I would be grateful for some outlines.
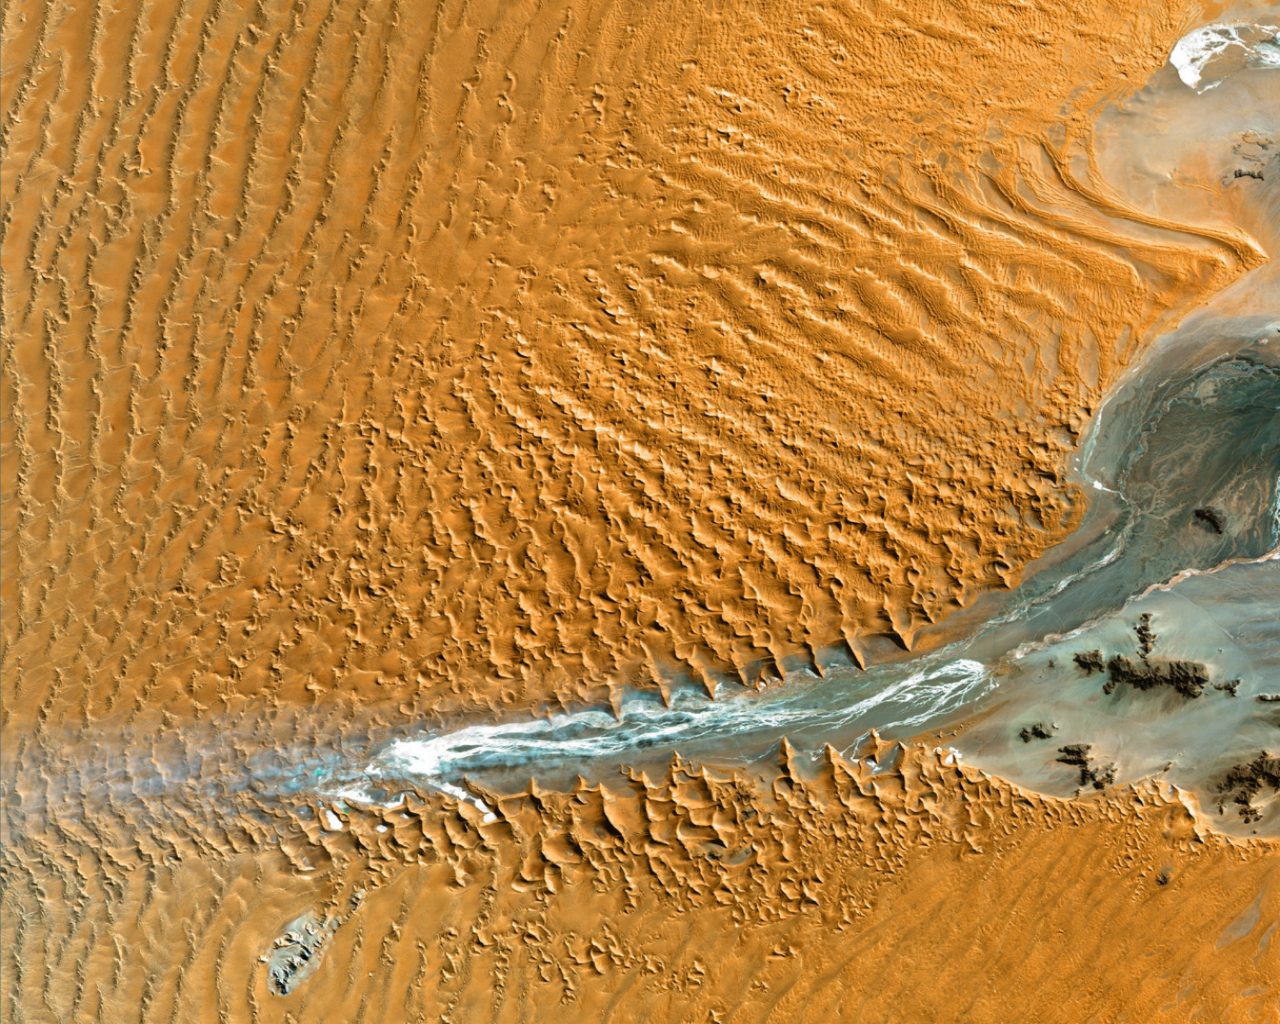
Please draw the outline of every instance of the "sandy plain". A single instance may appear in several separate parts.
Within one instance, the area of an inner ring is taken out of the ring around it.
[[[194,764],[207,752],[183,738],[311,708],[336,730],[360,716],[450,716],[615,698],[621,686],[775,684],[785,666],[839,644],[859,663],[897,652],[987,588],[1005,586],[1078,521],[1082,499],[1065,478],[1066,459],[1101,397],[1154,335],[1265,258],[1233,223],[1198,227],[1120,196],[1096,167],[1092,129],[1101,104],[1147,81],[1185,30],[1216,15],[1213,6],[1189,2],[888,4],[166,3],[5,5],[3,12],[4,605],[4,1005],[14,1020],[1269,1020],[1277,1003],[1275,845],[1213,835],[1175,791],[1148,782],[1077,802],[1044,799],[911,746],[895,770],[868,778],[864,762],[836,758],[818,779],[705,778],[696,768],[598,790],[491,799],[496,822],[434,796],[329,830],[323,813],[230,792],[216,814],[187,790],[156,807],[125,788],[91,800],[62,785],[136,735],[164,731]],[[285,997],[273,993],[266,955],[287,924],[306,911],[339,923],[315,972]]]

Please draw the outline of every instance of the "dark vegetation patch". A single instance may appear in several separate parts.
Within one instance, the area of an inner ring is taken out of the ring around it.
[[[1241,819],[1247,823],[1261,819],[1261,812],[1253,804],[1255,797],[1264,790],[1280,791],[1280,758],[1262,750],[1253,760],[1238,764],[1229,769],[1217,786],[1219,797],[1218,810],[1223,813],[1228,802],[1237,806]]]
[[[1193,514],[1196,520],[1216,534],[1222,535],[1226,526],[1226,518],[1224,513],[1219,509],[1209,506],[1194,509]]]
[[[1063,746],[1059,748],[1058,762],[1075,767],[1079,769],[1079,784],[1082,788],[1088,786],[1101,790],[1115,782],[1118,767],[1113,763],[1102,765],[1095,765],[1091,758],[1091,744],[1077,743]]]

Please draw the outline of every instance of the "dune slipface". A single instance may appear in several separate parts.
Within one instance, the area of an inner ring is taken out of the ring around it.
[[[49,2],[6,5],[0,108],[3,306],[3,1000],[14,1021],[1265,1020],[1280,1000],[1276,670],[1280,297],[1270,253],[1280,204],[1280,31],[1263,11],[1177,0],[1112,3],[640,3],[148,2],[111,6]],[[1158,687],[1173,663],[1197,700],[1190,712]],[[1195,634],[1217,614],[1228,651]]]

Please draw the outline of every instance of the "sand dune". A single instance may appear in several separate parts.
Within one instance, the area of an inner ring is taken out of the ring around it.
[[[1018,574],[1081,517],[1066,460],[1101,397],[1155,334],[1263,259],[1232,225],[1191,228],[1120,199],[1098,170],[1091,127],[1102,103],[1144,82],[1207,7],[1187,0],[916,4],[491,2],[137,0],[121,4],[5,4],[0,174],[3,335],[3,847],[4,1013],[15,1021],[940,1020],[1263,1020],[1276,998],[1276,847],[1212,834],[1172,788],[1148,782],[1081,801],[1041,798],[913,745],[889,769],[834,757],[818,778],[709,775],[680,763],[665,777],[478,801],[417,794],[388,812],[266,796],[246,763],[303,742],[291,727],[309,713],[339,749],[371,721],[609,699],[623,686],[776,682],[786,665],[837,645],[862,664],[929,641],[920,631]]]
[[[124,9],[10,5],[6,10],[4,239],[7,391],[8,713],[87,718],[158,704],[180,713],[346,694],[446,708],[607,694],[614,684],[672,677],[770,679],[785,658],[846,641],[860,660],[1016,574],[1075,520],[1063,460],[1098,396],[1159,324],[1255,261],[1245,239],[1187,234],[1110,201],[1087,165],[1089,105],[1158,66],[1190,13],[1170,3],[1121,20],[1108,3],[1008,14],[998,5],[715,8],[500,3],[418,10],[395,4],[134,5]]]
[[[609,786],[501,797],[487,792],[492,821],[468,804],[412,797],[391,810],[300,801],[288,810],[247,797],[225,803],[213,828],[198,807],[173,799],[140,817],[136,803],[98,809],[76,822],[66,808],[5,846],[8,1009],[15,1020],[505,1021],[510,1020],[950,1020],[1264,1020],[1276,997],[1280,865],[1271,842],[1229,840],[1213,832],[1179,791],[1154,781],[1081,801],[1038,797],[950,761],[941,749],[870,744],[856,761],[833,756],[815,779],[782,764],[777,779],[708,772],[678,760],[667,773]],[[279,996],[268,968],[286,964],[309,922],[315,956]]]

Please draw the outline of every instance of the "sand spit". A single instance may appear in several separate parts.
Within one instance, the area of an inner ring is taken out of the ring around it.
[[[857,660],[912,643],[918,629],[990,587],[1006,585],[1077,520],[1079,505],[1063,469],[1097,400],[1155,331],[1260,259],[1250,241],[1229,231],[1188,231],[1120,203],[1090,169],[1089,117],[1097,102],[1156,70],[1195,16],[1190,3],[1034,5],[1018,12],[989,0],[940,5],[481,3],[136,3],[117,9],[55,2],[7,5],[3,17],[4,417],[5,713],[15,723],[93,718],[145,706],[247,713],[262,701],[319,702],[336,693],[445,709],[607,696],[620,681],[777,679],[779,663],[845,641]]]
[[[495,813],[489,822],[470,804],[412,796],[393,809],[344,807],[342,830],[330,830],[306,802],[287,809],[246,799],[224,809],[217,832],[137,818],[137,804],[97,813],[90,828],[54,814],[48,827],[9,837],[4,846],[7,1009],[14,1020],[503,1021],[549,1020],[616,1021],[1027,1020],[1262,1021],[1280,996],[1280,860],[1271,844],[1225,839],[1205,826],[1193,801],[1173,787],[1152,780],[1077,801],[1036,796],[960,764],[942,748],[891,746],[872,739],[853,759],[829,754],[819,772],[797,771],[785,746],[774,779],[706,771],[678,759],[664,772],[554,793],[531,784],[523,795],[482,794]],[[278,994],[277,959],[295,963],[308,943],[322,947]]]

